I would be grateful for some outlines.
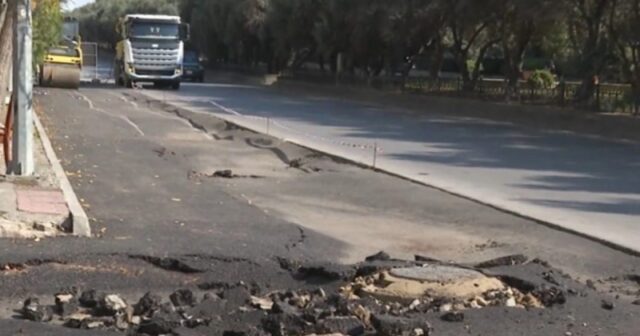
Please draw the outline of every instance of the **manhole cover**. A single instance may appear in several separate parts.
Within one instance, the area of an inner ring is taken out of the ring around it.
[[[426,265],[421,267],[416,267],[392,269],[389,273],[393,276],[401,278],[410,279],[418,281],[447,283],[485,278],[485,277],[482,273],[472,270],[452,266],[440,265]]]

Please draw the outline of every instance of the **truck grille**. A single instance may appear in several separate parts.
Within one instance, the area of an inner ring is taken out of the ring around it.
[[[174,69],[179,62],[179,44],[175,42],[132,42],[132,48],[133,58],[136,69],[145,70],[161,70]]]
[[[174,71],[173,69],[169,70],[156,70],[140,69],[136,69],[135,73],[138,75],[145,76],[170,76],[174,75]]]

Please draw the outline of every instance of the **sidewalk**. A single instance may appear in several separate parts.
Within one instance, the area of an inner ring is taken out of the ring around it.
[[[0,200],[0,238],[21,238],[38,240],[42,238],[68,234],[72,233],[72,217],[64,194],[61,187],[61,183],[45,151],[40,133],[36,130],[34,145],[35,164],[36,170],[33,177],[22,177],[6,175],[7,170],[4,161],[4,153],[0,147]]]

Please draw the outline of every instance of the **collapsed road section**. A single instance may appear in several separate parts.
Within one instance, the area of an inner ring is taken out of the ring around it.
[[[543,261],[520,256],[509,256],[474,265],[457,265],[419,256],[412,260],[394,259],[383,251],[353,265],[300,262],[286,259],[277,260],[279,266],[295,284],[286,289],[282,283],[262,282],[251,279],[240,279],[236,282],[205,282],[193,287],[176,290],[167,295],[150,293],[131,298],[107,289],[66,288],[44,298],[30,297],[17,310],[24,319],[92,332],[99,330],[132,335],[367,335],[393,336],[460,335],[464,334],[483,335],[632,335],[638,328],[640,301],[611,300],[585,285],[580,284]]]

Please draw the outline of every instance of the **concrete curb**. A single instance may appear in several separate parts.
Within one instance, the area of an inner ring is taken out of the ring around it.
[[[70,222],[73,235],[83,237],[91,237],[91,231],[88,217],[81,205],[55,152],[48,136],[37,114],[34,111],[34,123],[44,149],[45,154],[53,169],[54,173],[58,180],[70,212]]]

